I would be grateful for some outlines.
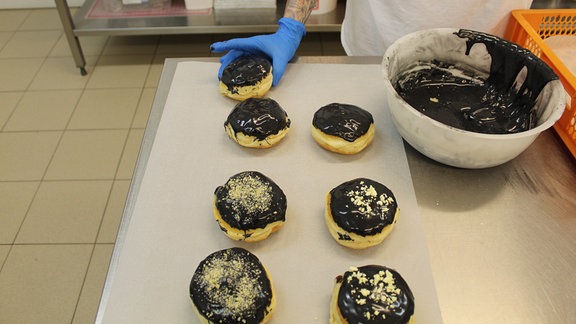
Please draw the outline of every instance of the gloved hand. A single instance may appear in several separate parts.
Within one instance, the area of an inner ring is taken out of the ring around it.
[[[220,58],[221,66],[218,72],[218,78],[220,79],[223,71],[226,66],[239,57],[251,54],[259,55],[263,55],[272,61],[273,86],[277,85],[282,77],[289,61],[293,58],[302,38],[305,34],[305,27],[303,23],[291,18],[281,18],[278,22],[279,26],[278,30],[273,34],[256,36],[247,38],[239,38],[211,44],[211,52],[219,52],[230,51]]]

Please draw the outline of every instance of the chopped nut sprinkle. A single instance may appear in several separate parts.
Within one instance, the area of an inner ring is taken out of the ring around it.
[[[401,293],[400,289],[396,286],[394,276],[389,270],[381,271],[369,278],[368,279],[367,275],[356,268],[350,268],[351,274],[348,278],[348,282],[353,284],[353,281],[357,281],[358,285],[369,283],[372,289],[361,288],[358,290],[354,290],[353,294],[360,295],[354,301],[359,305],[366,305],[369,301],[372,305],[372,312],[368,312],[364,313],[365,318],[368,319],[374,318],[379,316],[384,318],[396,308],[396,302],[400,293]]]
[[[368,185],[362,180],[358,189],[356,190],[352,190],[346,193],[346,196],[350,198],[350,202],[363,214],[367,215],[373,212],[373,207],[379,207],[378,211],[380,215],[377,215],[383,220],[387,211],[389,210],[387,206],[394,203],[394,198],[389,196],[384,193],[379,196],[376,190],[373,185]]]
[[[262,212],[268,209],[273,200],[272,192],[272,188],[256,175],[244,174],[242,177],[232,178],[227,182],[228,192],[228,197],[231,203],[233,211],[237,213],[244,212],[251,214]]]

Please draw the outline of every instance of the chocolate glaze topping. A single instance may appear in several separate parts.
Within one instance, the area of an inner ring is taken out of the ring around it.
[[[338,226],[347,231],[363,236],[370,236],[380,233],[384,227],[393,223],[397,208],[397,203],[392,191],[382,184],[372,180],[364,178],[358,178],[341,184],[330,191],[330,211],[335,222]]]
[[[352,268],[348,271],[340,278],[342,285],[338,293],[337,303],[343,317],[351,324],[367,323],[396,324],[406,324],[414,313],[414,297],[408,285],[398,272],[392,269],[383,266],[373,265],[368,265],[357,268]]]
[[[282,130],[290,127],[291,122],[283,108],[275,101],[269,98],[249,98],[237,104],[226,120],[225,125],[230,125],[235,132],[240,132],[246,135],[255,137],[259,140],[265,140],[268,136],[279,133]]]
[[[222,186],[217,187],[215,191],[216,200],[215,204],[223,220],[227,222],[231,227],[237,228],[243,230],[249,230],[259,228],[264,228],[269,224],[278,221],[284,221],[287,207],[287,202],[285,194],[277,184],[261,173],[254,171],[244,171],[233,176]]]
[[[332,103],[321,108],[315,112],[312,123],[314,127],[318,128],[324,133],[342,138],[347,141],[352,142],[366,133],[369,129],[370,125],[374,123],[373,117],[370,112],[353,105],[337,103]]]
[[[259,259],[253,254],[243,248],[231,248],[218,251],[211,254],[200,263],[192,277],[189,289],[191,299],[200,313],[212,323],[243,323],[256,324],[260,323],[270,311],[269,307],[271,303],[272,295],[271,281]]]
[[[220,81],[221,80],[227,87],[230,92],[237,93],[236,87],[240,87],[254,85],[261,81],[271,70],[271,63],[267,59],[253,55],[239,57],[224,68]]]
[[[529,51],[515,44],[485,33],[467,30],[459,30],[455,35],[466,39],[466,56],[475,44],[483,44],[491,57],[491,64],[488,77],[482,76],[466,67],[458,66],[449,62],[418,62],[422,68],[411,70],[398,78],[395,88],[405,101],[424,114],[434,119],[451,126],[469,131],[492,134],[518,133],[536,127],[538,115],[535,107],[536,99],[546,84],[550,81],[558,79],[554,72],[542,61]],[[524,69],[527,74],[522,84],[517,84],[519,75]]]

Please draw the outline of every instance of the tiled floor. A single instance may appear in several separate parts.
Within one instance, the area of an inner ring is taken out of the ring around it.
[[[89,74],[83,77],[75,67],[55,9],[36,9],[32,10],[0,10],[0,323],[94,323],[98,305],[137,155],[165,57],[209,56],[209,44],[216,39],[228,39],[228,35],[108,37],[94,36],[80,38],[88,63]],[[308,34],[299,50],[299,55],[344,55],[337,34]]]

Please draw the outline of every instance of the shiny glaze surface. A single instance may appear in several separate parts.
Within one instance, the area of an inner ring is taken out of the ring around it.
[[[224,68],[220,81],[226,85],[230,91],[234,93],[236,88],[238,87],[254,85],[261,81],[271,70],[271,63],[267,59],[253,55],[243,56],[237,59]]]
[[[269,224],[278,221],[284,221],[287,207],[287,202],[285,194],[282,190],[276,183],[266,176],[259,172],[253,171],[244,171],[233,176],[222,186],[218,186],[215,191],[216,200],[215,204],[223,220],[233,227],[243,230],[247,230],[259,228],[264,228]]]
[[[253,136],[259,140],[264,140],[268,136],[279,133],[282,130],[290,127],[291,122],[285,110],[274,100],[270,98],[249,98],[237,104],[226,120],[225,125],[230,125],[235,132],[240,132],[246,135]]]
[[[372,180],[364,178],[358,178],[343,183],[336,187],[330,191],[330,211],[333,219],[338,226],[347,231],[363,236],[375,235],[381,232],[384,227],[393,223],[398,206],[392,191],[382,184]]]
[[[490,72],[487,78],[468,68],[445,62],[418,62],[419,67],[408,71],[398,79],[395,88],[405,101],[424,114],[447,125],[474,132],[493,134],[505,134],[521,132],[532,128],[537,124],[538,112],[534,109],[537,97],[546,84],[558,78],[549,67],[526,49],[491,35],[467,30],[461,30],[455,35],[466,39],[466,56],[475,44],[484,44],[491,58]],[[526,72],[525,81],[519,82],[518,75]]]
[[[213,253],[200,262],[191,280],[189,289],[190,297],[201,315],[213,323],[237,323],[260,324],[268,312],[272,297],[272,290],[271,281],[268,277],[264,267],[256,256],[245,249],[236,247],[222,250]]]
[[[374,123],[373,117],[370,112],[354,105],[338,103],[332,103],[322,107],[315,112],[312,123],[314,127],[320,129],[323,133],[339,137],[347,141],[352,142],[366,133],[369,129],[370,125]]]
[[[337,278],[337,282],[342,283],[338,293],[337,303],[343,318],[350,324],[374,323],[389,324],[407,324],[414,312],[414,297],[407,283],[397,271],[383,266],[375,265],[368,265],[357,268],[352,268]]]

